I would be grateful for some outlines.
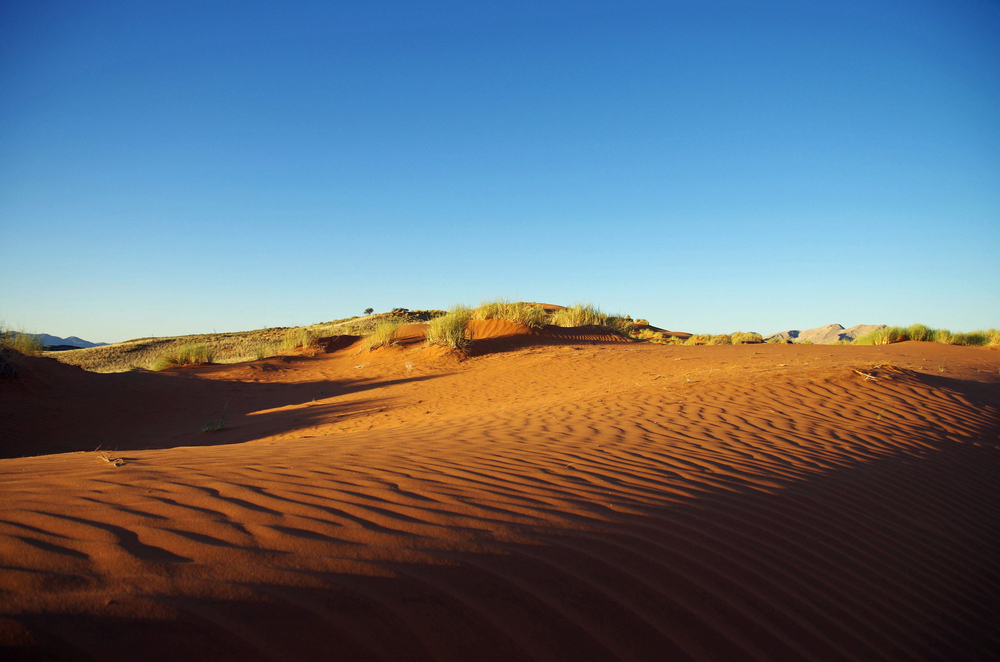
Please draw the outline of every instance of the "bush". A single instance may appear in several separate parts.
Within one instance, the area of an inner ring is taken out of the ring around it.
[[[466,306],[458,305],[452,308],[443,316],[435,318],[429,322],[427,334],[427,343],[443,345],[460,350],[466,350],[472,341],[471,335],[467,331],[468,323],[473,317],[473,310]]]
[[[735,345],[740,344],[754,344],[763,343],[763,337],[758,332],[745,332],[737,331],[731,335],[731,344]]]
[[[216,349],[208,345],[193,345],[187,344],[174,347],[163,352],[154,364],[153,369],[158,371],[173,367],[188,365],[207,364],[213,363]]]

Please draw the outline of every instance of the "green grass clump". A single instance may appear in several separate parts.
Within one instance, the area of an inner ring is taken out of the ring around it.
[[[905,329],[904,333],[907,339],[914,341],[932,341],[935,331],[922,324],[913,324]]]
[[[855,339],[854,344],[861,345],[886,345],[898,342],[907,339],[906,330],[899,327],[885,327],[873,330]]]
[[[541,305],[522,302],[514,302],[503,299],[489,302],[484,302],[478,307],[472,311],[472,319],[484,320],[497,319],[523,324],[532,328],[539,329],[548,324],[548,316],[544,309]]]
[[[188,365],[208,364],[212,363],[216,353],[216,349],[209,345],[181,345],[163,352],[154,364],[153,369],[158,371],[173,367]]]
[[[786,338],[778,336],[772,336],[766,340],[767,343],[772,344],[791,344],[790,340]]]
[[[380,347],[388,346],[393,344],[393,337],[398,328],[407,322],[404,318],[388,317],[379,320],[369,333],[364,338],[362,345],[367,351],[372,351]]]
[[[429,322],[427,334],[427,343],[444,345],[454,349],[466,350],[473,340],[467,330],[469,321],[473,319],[473,309],[458,304],[451,309],[443,316],[435,318]]]
[[[735,345],[740,344],[754,344],[763,343],[763,339],[762,335],[756,332],[744,332],[738,331],[730,335],[731,344]]]
[[[592,305],[576,303],[572,306],[558,310],[551,314],[550,319],[551,324],[562,327],[603,326],[620,335],[628,337],[634,325],[630,317],[614,316],[607,315]]]
[[[986,331],[979,330],[966,333],[958,333],[945,329],[932,329],[922,324],[914,324],[906,328],[896,327],[887,327],[872,331],[856,339],[854,343],[860,345],[883,345],[910,340],[911,341],[933,342],[952,345],[975,346],[983,346],[1000,344],[1000,331],[993,329]]]

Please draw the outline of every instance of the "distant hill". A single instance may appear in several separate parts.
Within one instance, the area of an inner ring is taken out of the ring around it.
[[[832,324],[808,330],[791,330],[769,335],[764,339],[777,338],[784,338],[794,343],[833,344],[840,342],[851,342],[860,336],[877,329],[883,328],[887,325],[858,325],[845,329],[841,324]]]
[[[47,334],[32,334],[39,339],[44,347],[48,350],[54,351],[68,349],[75,349],[97,347],[109,344],[101,342],[96,343],[85,340],[75,336],[63,338]]]

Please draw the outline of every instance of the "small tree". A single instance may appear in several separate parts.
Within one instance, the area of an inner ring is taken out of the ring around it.
[[[367,315],[371,315],[374,311],[374,309],[370,307],[365,309],[364,313],[367,317]]]

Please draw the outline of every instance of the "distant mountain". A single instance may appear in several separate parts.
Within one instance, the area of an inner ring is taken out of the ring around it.
[[[32,334],[36,336],[46,348],[87,348],[107,345],[109,343],[96,343],[85,340],[75,336],[64,338],[59,337],[48,334]]]
[[[845,341],[849,342],[873,330],[883,328],[887,325],[858,325],[845,329],[841,324],[831,324],[821,327],[802,331],[798,330],[793,330],[772,334],[766,337],[765,340],[776,337],[785,339],[795,343],[832,344]]]

